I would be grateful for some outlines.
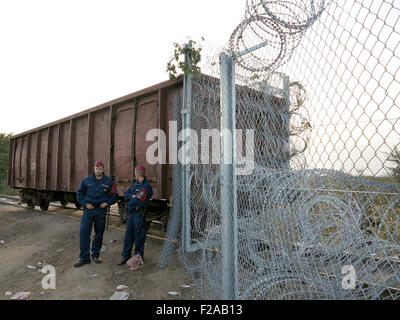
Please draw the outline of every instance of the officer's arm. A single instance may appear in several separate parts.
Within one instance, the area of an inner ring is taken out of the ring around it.
[[[129,201],[132,198],[133,190],[132,186],[130,187],[124,192],[124,196],[125,200]]]
[[[80,185],[76,193],[76,196],[78,201],[82,206],[84,209],[86,204],[85,197],[87,191],[87,187],[84,180],[83,180]]]
[[[148,192],[150,191],[149,188],[145,187],[142,187],[138,193],[136,198],[139,203],[146,204],[148,200],[150,197],[148,196],[152,195]]]

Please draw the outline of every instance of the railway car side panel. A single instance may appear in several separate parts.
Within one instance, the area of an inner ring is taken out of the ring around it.
[[[51,190],[57,190],[57,180],[58,152],[59,130],[59,126],[54,126],[50,127],[50,134],[49,138],[50,148],[48,154],[48,166],[47,171],[48,175],[47,184],[48,184],[47,188]]]
[[[129,103],[119,106],[115,111],[114,142],[114,150],[113,154],[114,168],[113,174],[117,183],[117,188],[120,195],[130,186],[133,181],[134,175],[134,159],[135,155],[133,151],[134,141],[135,111],[136,113],[135,103]]]
[[[146,157],[146,153],[148,149],[155,141],[146,141],[146,136],[149,130],[159,128],[158,121],[158,104],[159,98],[157,94],[156,96],[145,98],[140,100],[137,107],[137,115],[135,141],[136,164],[145,166],[146,170],[146,175],[149,181],[152,185],[154,198],[161,198],[159,183],[158,168],[159,164],[148,164]],[[157,157],[157,152],[155,154]]]
[[[14,178],[13,185],[16,187],[23,187],[25,182],[24,160],[26,163],[26,154],[27,156],[26,148],[24,151],[24,137],[19,137],[16,141],[16,146],[14,156]],[[27,140],[25,139],[26,143],[27,145]]]
[[[27,180],[26,187],[31,188],[35,188],[36,168],[36,152],[37,148],[36,144],[37,138],[37,132],[32,133],[28,134],[28,145],[27,152],[28,150],[27,163]]]
[[[111,163],[110,159],[111,153],[110,154],[111,148],[110,144],[111,138],[111,126],[110,107],[91,114],[92,119],[90,139],[91,143],[89,143],[88,169],[87,176],[93,172],[94,161],[98,160],[102,160],[105,165],[105,174],[111,177]]]
[[[70,158],[69,160],[70,154],[70,121],[61,124],[60,126],[61,132],[60,137],[61,141],[61,145],[59,146],[60,160],[60,175],[59,173],[60,181],[58,187],[60,191],[67,191],[69,184],[69,174]]]
[[[25,135],[22,140],[22,147],[21,160],[20,167],[21,171],[20,175],[21,179],[21,184],[24,186],[26,186],[28,177],[28,174],[27,167],[29,159],[28,160],[29,154],[28,150],[29,142],[29,136],[27,135]]]
[[[88,145],[88,117],[82,117],[75,120],[74,127],[72,134],[74,143],[72,147],[72,159],[71,170],[72,168],[71,177],[71,183],[69,191],[75,192],[78,188],[83,178],[87,175],[88,171],[87,155]]]
[[[49,145],[49,131],[50,130],[47,129],[39,131],[39,146],[38,144],[39,152],[39,164],[36,165],[39,169],[37,180],[38,182],[36,186],[36,189],[42,190],[46,190],[47,170],[48,155]]]

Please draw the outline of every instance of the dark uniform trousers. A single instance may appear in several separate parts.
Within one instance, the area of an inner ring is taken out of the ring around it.
[[[99,257],[103,239],[103,234],[105,229],[106,217],[106,209],[102,209],[98,208],[90,210],[85,208],[81,219],[80,232],[80,260],[86,261],[90,259],[90,237],[92,229],[92,224],[94,227],[95,234],[91,245],[92,257]]]
[[[138,252],[144,260],[144,248],[146,236],[146,226],[144,214],[144,208],[139,208],[141,209],[131,211],[128,217],[126,231],[124,241],[124,246],[122,254],[123,258],[127,261],[132,255],[132,251],[134,243],[135,245],[135,256]]]

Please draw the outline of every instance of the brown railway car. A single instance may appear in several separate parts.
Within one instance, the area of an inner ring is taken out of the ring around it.
[[[153,188],[153,196],[148,206],[146,220],[160,219],[166,221],[171,204],[172,186],[172,164],[160,164],[150,165],[146,160],[146,151],[155,141],[146,141],[146,134],[150,129],[161,128],[169,137],[169,121],[173,120],[175,99],[178,94],[182,94],[183,86],[183,76],[177,79],[166,81],[48,124],[11,137],[9,156],[8,183],[10,187],[20,189],[21,201],[31,206],[38,205],[43,210],[47,210],[50,201],[60,201],[62,205],[73,203],[80,208],[75,195],[82,179],[93,172],[94,162],[101,159],[105,164],[105,173],[117,183],[117,188],[121,201],[118,202],[120,216],[123,222],[126,218],[125,202],[123,198],[124,191],[133,183],[135,165],[143,165],[146,169],[146,175]],[[255,118],[262,120],[255,127],[255,145],[266,137],[263,131],[268,127],[272,134],[281,137],[289,143],[289,130],[288,123],[278,117],[273,118],[274,126],[266,113],[267,107],[261,110],[257,109],[253,110]],[[242,94],[258,95],[269,99],[270,105],[286,113],[288,104],[284,99],[244,87],[238,86],[238,98]],[[283,153],[276,150],[268,152],[255,149],[255,161],[268,166],[275,162],[276,152],[282,160]],[[169,139],[166,139],[166,159],[169,159]],[[279,167],[288,165],[289,157],[285,161],[280,160]],[[214,82],[219,83],[219,79],[208,77]],[[207,90],[201,94],[207,99]],[[271,132],[275,127],[280,129],[276,132]],[[242,117],[238,114],[239,123]]]
[[[123,199],[123,193],[133,182],[135,165],[145,165],[146,175],[152,186],[154,192],[149,211],[159,215],[168,213],[168,204],[172,191],[172,167],[168,164],[149,165],[146,161],[146,150],[153,142],[146,141],[146,134],[149,129],[160,128],[168,135],[168,121],[172,120],[174,99],[175,95],[182,92],[183,80],[181,77],[175,80],[169,80],[48,124],[11,137],[9,156],[8,185],[18,189],[22,201],[30,206],[38,205],[43,210],[47,210],[50,201],[60,201],[62,205],[73,203],[80,209],[80,205],[75,198],[75,193],[82,179],[93,172],[94,161],[101,159],[105,164],[105,173],[114,179],[121,199]],[[119,207],[121,218],[124,219],[125,203],[121,200]],[[168,140],[167,142],[167,160],[168,158]]]

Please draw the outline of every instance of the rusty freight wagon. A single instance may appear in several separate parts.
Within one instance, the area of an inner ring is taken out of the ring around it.
[[[148,211],[160,215],[168,213],[168,204],[171,193],[171,186],[172,167],[167,164],[149,165],[146,161],[146,150],[153,142],[146,141],[146,134],[150,128],[159,128],[168,134],[168,121],[172,119],[174,96],[182,91],[182,78],[161,82],[156,85],[111,101],[51,123],[11,137],[9,156],[8,185],[18,189],[22,201],[30,206],[38,205],[43,210],[47,210],[50,201],[60,201],[63,206],[70,202],[80,209],[80,204],[76,201],[75,193],[82,179],[93,172],[93,162],[100,158],[105,164],[105,173],[113,178],[117,185],[117,189],[122,200],[124,191],[133,183],[135,164],[145,165],[146,175],[153,188],[153,197]],[[124,201],[119,201],[119,213],[124,218]]]
[[[172,184],[172,164],[160,164],[150,165],[146,160],[146,151],[155,141],[146,141],[146,134],[151,129],[158,128],[163,130],[168,138],[169,132],[169,121],[173,120],[174,103],[177,94],[182,94],[183,77],[166,81],[48,124],[11,137],[9,156],[8,185],[19,190],[21,201],[32,207],[36,205],[46,211],[51,201],[60,201],[62,205],[73,203],[80,208],[75,196],[80,183],[84,177],[92,173],[94,161],[101,159],[105,164],[105,173],[116,182],[119,195],[118,207],[121,220],[126,220],[123,193],[134,182],[134,167],[139,164],[145,166],[147,177],[153,188],[153,197],[149,203],[147,220],[162,218],[165,222],[171,206]],[[288,106],[282,99],[274,97],[275,105],[283,110]],[[284,125],[282,135],[289,140],[289,134]],[[169,142],[167,138],[166,158],[169,159]],[[264,114],[259,114],[258,118],[263,118]]]

